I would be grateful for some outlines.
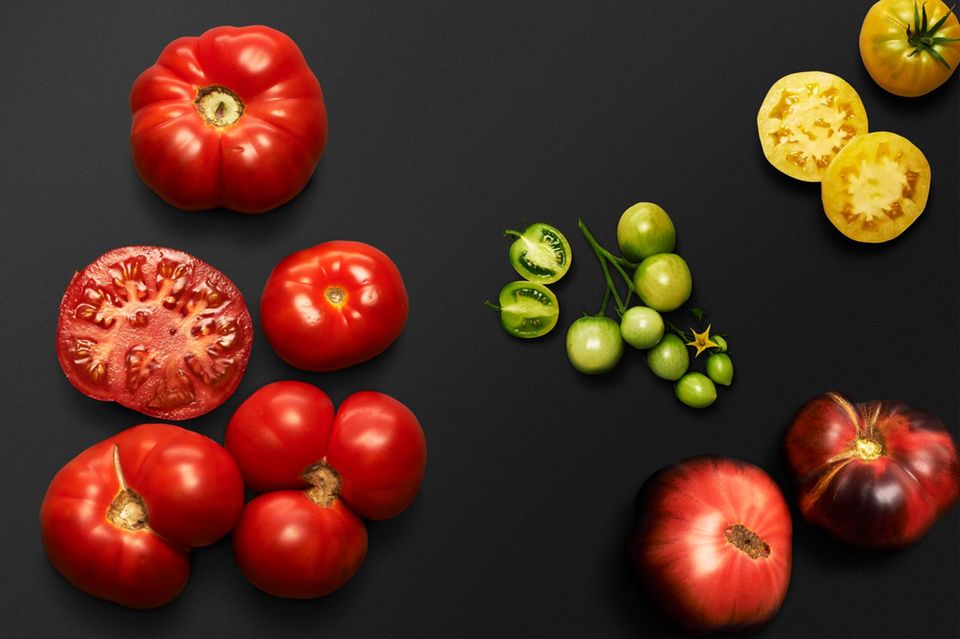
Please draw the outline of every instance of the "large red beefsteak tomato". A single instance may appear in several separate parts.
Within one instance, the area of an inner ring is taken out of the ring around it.
[[[189,576],[189,549],[214,543],[229,532],[237,522],[243,506],[243,484],[238,468],[225,449],[207,437],[175,426],[160,424],[134,426],[89,448],[65,465],[53,478],[41,505],[40,522],[43,545],[52,564],[68,581],[86,593],[130,607],[149,608],[163,605],[179,595]]]
[[[696,457],[660,470],[644,485],[636,530],[631,537],[630,550],[634,566],[650,595],[664,614],[685,629],[698,633],[737,630],[765,623],[777,613],[785,597],[790,580],[792,561],[792,524],[788,507],[777,485],[763,470],[749,463],[722,457]]]
[[[276,207],[295,197],[305,186],[323,153],[327,137],[327,118],[321,87],[296,44],[287,35],[266,26],[233,27],[225,26],[212,29],[197,37],[182,37],[168,44],[156,62],[137,78],[129,95],[132,114],[131,145],[135,168],[146,184],[171,205],[190,211],[221,206],[244,213],[259,213]]]

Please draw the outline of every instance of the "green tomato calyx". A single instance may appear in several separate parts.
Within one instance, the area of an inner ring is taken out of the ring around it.
[[[905,27],[908,43],[915,48],[907,57],[911,57],[918,54],[927,53],[935,59],[947,69],[951,68],[949,64],[935,48],[939,45],[960,41],[960,39],[936,36],[937,32],[951,14],[950,10],[935,23],[928,26],[928,21],[925,4],[920,7],[915,0],[914,7],[914,18],[913,29],[909,24]]]

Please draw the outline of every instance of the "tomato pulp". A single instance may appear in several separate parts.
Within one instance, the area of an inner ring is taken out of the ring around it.
[[[233,27],[225,26],[212,29],[197,37],[182,37],[168,44],[156,62],[137,78],[130,93],[132,156],[137,171],[146,184],[167,202],[181,209],[194,210],[224,207],[244,213],[261,213],[289,201],[303,189],[321,158],[327,137],[327,118],[321,87],[296,44],[287,35],[265,26]]]
[[[278,264],[269,276],[261,297],[261,321],[267,340],[282,360],[297,368],[321,372],[337,370],[366,361],[378,355],[394,342],[403,330],[408,314],[409,302],[400,272],[387,255],[371,245],[350,241],[330,241],[289,255]]]
[[[286,381],[270,384],[257,391],[238,408],[227,427],[226,446],[236,460],[248,488],[264,493],[247,504],[233,537],[236,560],[245,576],[257,587],[273,595],[295,598],[313,598],[325,595],[344,585],[361,566],[367,550],[367,532],[360,518],[385,519],[401,513],[413,502],[422,481],[426,460],[426,445],[422,429],[413,413],[402,403],[382,393],[367,391],[351,394],[334,414],[332,401],[319,389],[303,382]]]
[[[238,521],[243,505],[243,483],[235,462],[221,446],[209,438],[172,425],[145,424],[124,431],[93,446],[65,465],[52,480],[41,506],[40,521],[43,544],[51,563],[68,581],[86,593],[130,607],[149,608],[165,604],[177,596],[189,579],[189,549],[214,543],[230,531]]]
[[[210,265],[179,250],[147,246],[131,246],[111,250],[73,276],[61,302],[57,336],[57,352],[60,365],[72,385],[85,394],[98,400],[113,401],[153,417],[175,420],[193,418],[216,408],[234,392],[247,368],[254,327],[242,295],[230,279]]]
[[[737,460],[715,457],[696,457],[660,470],[644,486],[637,526],[630,540],[630,555],[639,576],[662,612],[686,630],[701,633],[736,630],[764,623],[777,613],[786,595],[792,566],[792,527],[789,509],[776,483],[760,468]]]
[[[856,404],[840,393],[828,393],[809,400],[797,413],[787,433],[786,448],[789,463],[799,483],[801,512],[809,520],[848,542],[862,546],[886,548],[906,546],[919,540],[939,516],[956,501],[960,492],[960,463],[954,442],[940,419],[931,414],[894,401],[875,401]]]

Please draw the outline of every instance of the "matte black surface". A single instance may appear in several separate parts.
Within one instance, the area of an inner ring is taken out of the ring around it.
[[[0,636],[193,636],[674,637],[643,598],[623,562],[623,544],[635,493],[655,469],[698,452],[735,456],[768,468],[796,506],[779,444],[794,409],[816,393],[837,388],[859,399],[896,398],[939,414],[956,434],[958,424],[958,79],[923,99],[896,99],[873,84],[858,58],[857,33],[870,2],[583,2],[574,7],[554,2],[192,2],[33,5],[5,2],[0,30],[2,157],[2,480]],[[229,539],[194,553],[191,582],[175,602],[157,611],[135,612],[86,596],[69,585],[49,564],[38,541],[38,509],[48,483],[59,468],[86,447],[147,417],[81,396],[62,375],[53,350],[58,304],[71,275],[110,248],[131,244],[162,244],[191,252],[225,271],[245,294],[257,324],[259,293],[272,266],[291,251],[330,239],[367,240],[392,256],[404,274],[412,302],[408,328],[391,350],[369,363],[335,374],[308,374],[284,366],[258,332],[248,372],[235,396],[219,409],[185,425],[220,440],[233,409],[260,385],[283,378],[314,381],[338,402],[355,390],[374,388],[393,394],[415,410],[426,430],[430,456],[424,487],[412,509],[394,520],[369,525],[370,550],[362,570],[343,590],[319,601],[288,601],[263,595],[244,580],[233,561]],[[252,218],[224,211],[188,213],[170,208],[140,182],[130,161],[128,90],[168,41],[222,24],[268,23],[295,38],[325,89],[331,132],[325,158],[305,192],[284,208]],[[729,334],[737,379],[711,409],[696,412],[680,405],[633,351],[612,374],[592,379],[576,373],[565,360],[564,329],[582,311],[594,312],[603,293],[599,269],[575,227],[580,215],[609,246],[621,211],[640,199],[661,203],[677,225],[680,251],[694,271],[694,301],[710,306],[715,328]],[[783,74],[815,69],[838,73],[853,84],[866,104],[872,130],[898,131],[923,149],[933,168],[933,193],[923,217],[897,241],[881,246],[858,246],[835,231],[821,211],[818,186],[792,181],[766,164],[757,141],[755,114],[769,86]],[[787,601],[762,637],[957,637],[960,633],[960,520],[956,507],[915,547],[893,554],[864,554],[844,547],[795,517],[795,570]],[[573,270],[556,288],[564,313],[554,334],[528,343],[509,338],[482,303],[513,278],[501,229],[541,220],[556,224],[572,238]]]

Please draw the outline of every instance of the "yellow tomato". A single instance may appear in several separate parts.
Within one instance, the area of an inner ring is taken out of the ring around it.
[[[951,76],[960,60],[960,25],[957,18],[942,0],[882,0],[871,7],[865,17],[859,38],[859,48],[866,69],[877,84],[893,94],[910,97],[926,94],[941,85]]]
[[[868,133],[867,117],[862,101],[852,86],[838,76],[817,71],[790,74],[780,79],[769,90],[760,108],[757,118],[758,130],[763,151],[768,161],[780,171],[794,178],[810,182],[820,181],[825,171],[839,151],[855,136]]]
[[[848,237],[859,242],[878,243],[890,240],[898,236],[915,221],[924,210],[930,190],[931,174],[929,163],[921,151],[907,139],[890,132],[874,132],[854,139],[840,152],[828,168],[822,180],[822,198],[824,210],[835,227]]]

